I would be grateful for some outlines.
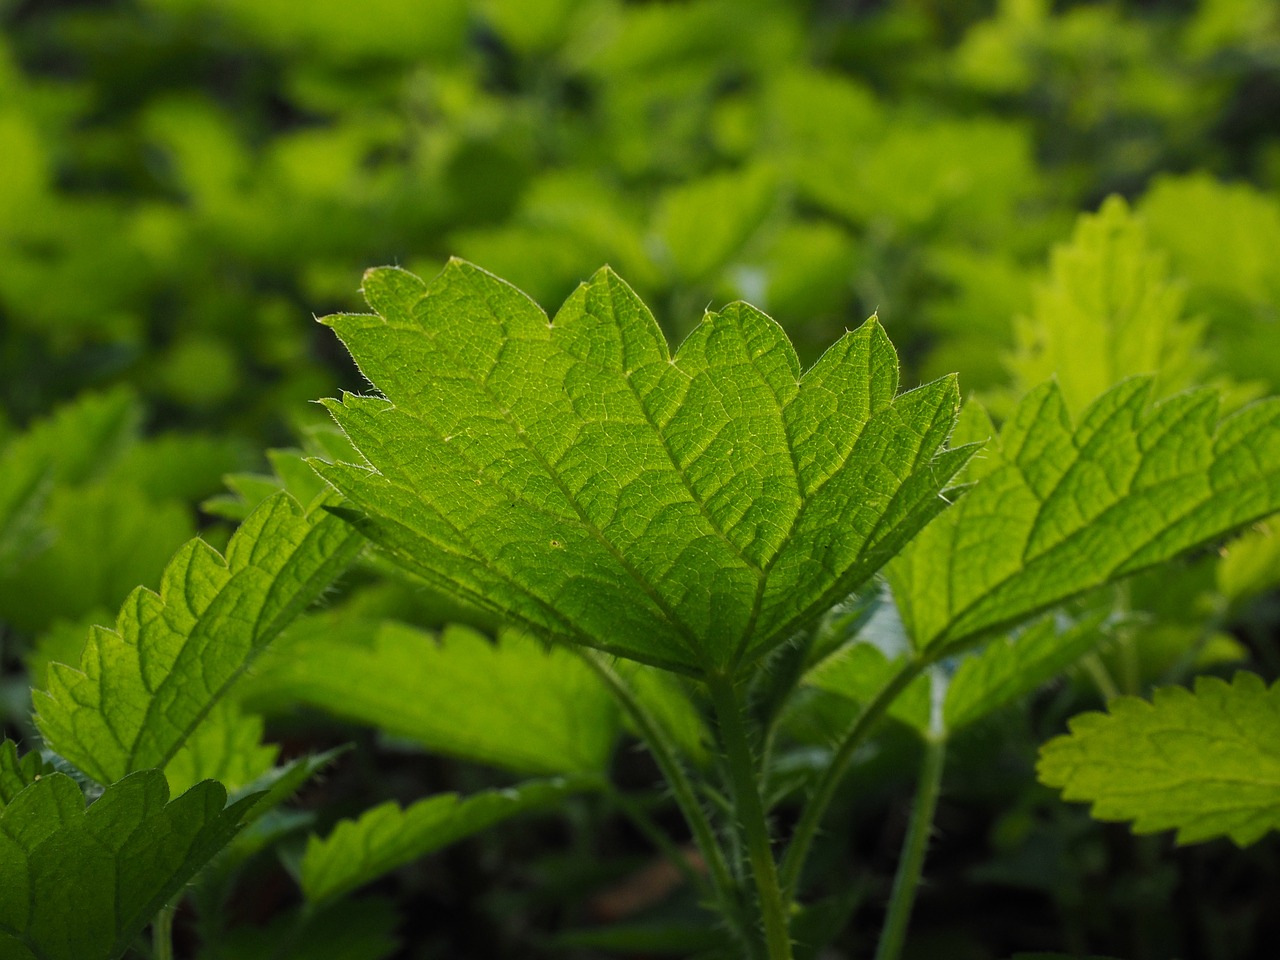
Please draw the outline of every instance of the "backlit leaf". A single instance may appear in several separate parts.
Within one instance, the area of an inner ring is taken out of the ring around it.
[[[1259,401],[1219,421],[1216,391],[1187,391],[1151,407],[1151,380],[1136,378],[1122,382],[1091,405],[1074,426],[1058,385],[1047,383],[1026,396],[985,453],[979,482],[959,503],[927,528],[886,571],[911,639],[918,649],[955,650],[1081,593],[1155,565],[1280,509],[1280,397]]]
[[[392,267],[368,272],[363,291],[378,315],[343,315],[327,319],[382,397],[347,396],[327,405],[367,463],[315,462],[316,469],[350,500],[352,522],[408,569],[546,637],[595,647],[688,673],[730,672],[769,651],[881,567],[945,502],[938,494],[972,450],[939,451],[951,430],[958,402],[954,380],[944,379],[897,397],[897,356],[874,320],[842,338],[803,377],[792,345],[775,322],[743,303],[709,314],[673,356],[653,317],[630,289],[607,268],[576,290],[552,321],[521,292],[470,265],[454,260],[431,285]]]
[[[1063,799],[1092,802],[1092,815],[1102,820],[1133,820],[1136,833],[1176,829],[1179,843],[1190,843],[1225,835],[1243,847],[1280,826],[1280,709],[1280,684],[1267,688],[1257,675],[1241,672],[1229,683],[1214,677],[1197,678],[1194,692],[1181,687],[1157,689],[1151,702],[1123,696],[1108,703],[1108,713],[1089,712],[1071,719],[1070,733],[1044,745],[1037,770],[1043,783],[1063,789]]]
[[[78,670],[60,663],[49,666],[47,691],[35,693],[38,725],[49,746],[101,783],[111,783],[136,770],[165,766],[253,658],[333,581],[359,549],[359,540],[346,525],[318,509],[307,516],[287,494],[277,494],[260,505],[233,536],[223,557],[198,538],[186,543],[165,569],[159,594],[139,587],[125,602],[114,629],[93,627]]]

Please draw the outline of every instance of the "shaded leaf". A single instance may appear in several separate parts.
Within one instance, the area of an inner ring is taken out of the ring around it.
[[[293,629],[244,691],[252,701],[276,706],[298,700],[340,717],[375,726],[432,750],[524,773],[604,772],[617,737],[619,719],[611,697],[587,665],[567,649],[549,649],[517,631],[504,632],[498,644],[468,627],[450,626],[439,635],[394,622],[329,625],[322,619]]]
[[[302,861],[301,884],[308,901],[318,904],[326,903],[394,869],[517,814],[556,803],[575,787],[569,780],[532,781],[511,789],[480,793],[464,799],[453,793],[430,797],[403,809],[392,801],[369,810],[355,820],[342,821],[324,840],[312,836]]]
[[[31,783],[0,812],[0,958],[7,960],[109,960],[120,957],[153,916],[234,835],[257,798],[249,797],[227,807],[225,790],[217,783],[205,781],[170,802],[166,778],[157,770],[146,769],[107,787],[102,796],[86,809],[81,789],[68,777],[56,772]]]

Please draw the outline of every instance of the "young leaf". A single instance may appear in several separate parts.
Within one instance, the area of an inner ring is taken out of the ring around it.
[[[207,780],[170,802],[168,786],[161,771],[146,769],[113,784],[86,810],[82,792],[72,779],[56,772],[33,782],[0,812],[0,958],[11,960],[108,960],[120,957],[151,918],[240,828],[241,820],[258,799],[250,796],[228,807],[224,788]]]
[[[1023,399],[990,449],[976,487],[920,535],[886,571],[912,641],[921,650],[955,650],[1083,592],[1150,567],[1280,509],[1280,397],[1261,401],[1219,421],[1214,391],[1191,391],[1149,407],[1150,379],[1137,378],[1122,382],[1091,405],[1074,428],[1059,387],[1048,382]]]
[[[0,745],[0,810],[11,801],[15,796],[45,773],[45,767],[39,754],[33,751],[19,758],[16,745],[12,740],[4,740]]]
[[[456,794],[442,794],[425,799],[403,809],[392,801],[365,812],[358,819],[341,822],[325,840],[312,836],[301,864],[301,884],[308,901],[317,905],[326,903],[394,869],[525,811],[551,805],[576,788],[571,780],[531,781],[509,790],[487,791],[461,800]]]
[[[1091,802],[1093,816],[1105,820],[1134,820],[1134,832],[1147,833],[1176,828],[1178,843],[1189,843],[1225,835],[1244,847],[1280,825],[1280,760],[1275,747],[1280,738],[1280,684],[1268,688],[1256,675],[1240,672],[1230,684],[1215,677],[1198,677],[1194,692],[1180,687],[1157,689],[1151,703],[1130,696],[1110,701],[1108,714],[1092,712],[1072,718],[1069,735],[1056,738],[1043,746],[1037,772],[1043,783],[1063,789],[1064,799]]]
[[[962,655],[954,672],[946,679],[943,700],[942,727],[949,735],[973,723],[1020,696],[1031,692],[1064,670],[1099,642],[1100,612],[1063,628],[1053,616],[1044,618],[1015,635],[994,640],[979,651]],[[806,683],[858,703],[868,703],[906,662],[904,656],[891,658],[874,643],[858,642],[843,647],[814,668],[805,678]],[[888,709],[888,714],[924,735],[930,729],[932,688],[929,675],[920,675],[908,684]]]
[[[468,627],[450,626],[439,636],[395,622],[330,626],[323,618],[289,632],[244,693],[255,702],[299,700],[341,717],[376,726],[433,750],[523,773],[603,773],[617,738],[619,719],[612,698],[587,665],[567,649],[550,649],[515,631],[505,632],[496,644]]]
[[[766,653],[876,570],[946,504],[938,493],[972,451],[939,451],[954,422],[957,400],[954,380],[940,380],[897,398],[897,356],[874,320],[841,339],[803,378],[792,346],[776,323],[743,303],[709,314],[673,356],[650,312],[617,276],[605,268],[570,297],[553,321],[516,289],[466,263],[454,260],[431,285],[391,267],[366,273],[363,292],[378,315],[343,315],[327,319],[383,398],[349,396],[326,405],[368,463],[315,463],[315,468],[351,501],[351,520],[405,566],[535,632],[693,674],[729,672]]]
[[[1203,381],[1207,360],[1202,351],[1203,323],[1183,319],[1185,289],[1170,278],[1167,256],[1151,247],[1142,220],[1134,216],[1120,197],[1111,196],[1096,214],[1080,217],[1070,244],[1054,249],[1049,280],[1035,291],[1032,313],[1016,325],[1017,348],[1009,363],[1019,395],[1055,375],[1068,408],[1075,414],[1127,375],[1146,374],[1157,375],[1160,393],[1167,394]]]
[[[166,765],[252,659],[332,582],[359,549],[360,540],[338,519],[318,510],[308,516],[285,494],[277,494],[256,509],[230,540],[225,558],[199,539],[191,540],[172,560],[163,574],[160,594],[139,588],[128,598],[118,617],[116,630],[93,628],[78,670],[58,663],[49,666],[47,691],[35,693],[38,725],[50,747],[101,783],[110,783],[136,770]]]

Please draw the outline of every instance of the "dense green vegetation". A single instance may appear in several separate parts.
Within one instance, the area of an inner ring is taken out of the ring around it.
[[[752,957],[1007,958],[1020,953],[1249,960],[1275,943],[1280,813],[1280,535],[1280,231],[1280,9],[1268,0],[1144,3],[518,0],[147,0],[95,3],[0,1],[0,725],[0,959],[16,958]]]

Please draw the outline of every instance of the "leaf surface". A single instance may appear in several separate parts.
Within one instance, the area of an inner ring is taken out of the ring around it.
[[[1217,393],[1209,390],[1191,391],[1149,406],[1150,379],[1136,378],[1122,382],[1092,404],[1074,427],[1059,387],[1049,382],[1024,397],[975,473],[979,482],[956,506],[938,518],[886,570],[908,632],[918,650],[955,650],[1081,593],[1156,565],[1280,509],[1280,397],[1259,401],[1219,421]]]
[[[553,804],[574,788],[570,780],[531,781],[513,789],[483,792],[464,799],[453,793],[432,796],[403,809],[393,801],[373,808],[356,819],[343,821],[324,839],[311,837],[301,864],[301,885],[308,900],[317,904],[328,902],[394,869],[517,814]]]
[[[1050,741],[1042,747],[1038,770],[1042,783],[1062,789],[1064,799],[1091,802],[1093,816],[1103,820],[1133,820],[1135,833],[1147,833],[1176,828],[1178,843],[1190,843],[1225,835],[1242,847],[1255,841],[1280,824],[1280,684],[1267,688],[1258,676],[1241,671],[1231,683],[1212,677],[1197,678],[1194,691],[1179,687],[1157,689],[1151,702],[1124,696],[1109,702],[1109,713],[1090,712],[1071,719],[1069,734]]]
[[[198,538],[186,543],[165,569],[159,595],[139,587],[125,602],[114,629],[94,627],[77,670],[62,664],[50,664],[47,691],[35,694],[40,729],[50,747],[101,783],[112,783],[135,770],[165,766],[253,658],[333,581],[360,548],[359,538],[338,519],[318,510],[308,515],[283,493],[261,504],[232,537],[224,558]]]
[[[571,296],[552,321],[515,288],[465,263],[454,260],[430,286],[409,273],[388,267],[366,273],[363,293],[377,314],[327,318],[381,397],[347,396],[326,405],[367,463],[314,462],[316,469],[349,499],[352,521],[407,568],[547,637],[587,645],[687,673],[727,672],[767,652],[874,572],[944,505],[941,488],[972,451],[939,451],[951,430],[957,406],[956,383],[946,378],[897,397],[897,361],[891,344],[874,320],[842,338],[802,377],[795,351],[777,323],[743,303],[707,315],[674,356],[648,309],[615,274],[603,269]]]
[[[121,956],[154,915],[213,855],[231,840],[256,798],[252,796],[227,807],[225,790],[216,782],[204,781],[171,802],[164,776],[158,769],[138,772],[110,786],[87,810],[80,788],[69,777],[55,772],[28,785],[0,813],[0,958],[7,960],[111,960]]]

